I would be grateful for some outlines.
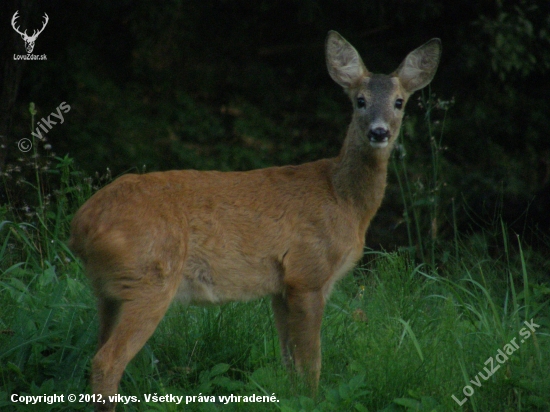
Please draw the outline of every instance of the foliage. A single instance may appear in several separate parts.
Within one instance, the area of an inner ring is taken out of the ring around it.
[[[489,47],[491,68],[498,75],[501,80],[506,81],[511,76],[527,77],[533,72],[543,73],[550,69],[550,33],[549,28],[550,18],[545,7],[534,2],[521,1],[518,5],[503,6],[500,2],[495,19],[482,15],[476,23],[481,27],[483,33],[493,40]]]

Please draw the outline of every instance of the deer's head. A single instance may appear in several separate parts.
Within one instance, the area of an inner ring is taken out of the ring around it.
[[[374,74],[368,71],[355,48],[350,44],[337,32],[331,31],[328,36],[326,44],[326,57],[329,74],[335,82],[342,86],[351,99],[354,106],[354,113],[350,131],[360,140],[359,144],[364,147],[364,143],[368,142],[375,149],[384,148],[392,144],[398,134],[407,100],[413,92],[422,88],[429,84],[435,74],[439,62],[441,51],[441,43],[439,39],[433,39],[408,54],[396,71],[389,75]]]
[[[18,17],[18,11],[16,11],[11,21],[13,29],[19,34],[20,34],[25,43],[25,47],[28,54],[32,53],[34,48],[35,42],[39,34],[43,31],[49,20],[48,14],[44,13],[44,20],[42,28],[39,30],[34,30],[31,36],[26,35],[26,29],[24,32],[20,32],[19,27],[16,27],[16,21]]]

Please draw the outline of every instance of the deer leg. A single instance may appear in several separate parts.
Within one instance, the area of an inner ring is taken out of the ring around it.
[[[116,324],[120,313],[121,302],[117,300],[106,298],[100,297],[98,300],[99,328],[99,342],[98,349],[100,349],[107,341],[111,335],[112,331]]]
[[[279,338],[282,361],[284,366],[290,371],[292,364],[292,356],[289,345],[288,322],[288,316],[289,312],[286,300],[282,294],[272,295],[272,307],[274,314],[275,322]]]
[[[312,394],[315,395],[320,377],[321,361],[320,333],[324,306],[324,297],[322,291],[300,291],[288,288],[285,295],[286,305],[286,332],[281,336],[286,337],[286,346],[290,352],[297,372],[303,377]]]
[[[92,389],[94,394],[101,394],[103,397],[102,401],[95,404],[96,411],[115,411],[116,403],[109,401],[108,396],[116,394],[119,382],[127,365],[143,346],[155,330],[170,304],[172,297],[169,292],[167,290],[157,293],[149,291],[148,296],[140,296],[135,300],[105,303],[100,300],[100,310],[104,310],[100,332],[100,340],[105,340],[92,360]],[[105,315],[109,308],[118,307],[116,314]]]

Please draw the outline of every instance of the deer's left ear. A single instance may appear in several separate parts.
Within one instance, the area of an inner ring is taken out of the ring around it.
[[[441,43],[440,39],[434,38],[408,54],[405,59],[394,73],[399,79],[404,88],[410,93],[423,88],[429,84],[435,75],[440,60],[441,52]]]

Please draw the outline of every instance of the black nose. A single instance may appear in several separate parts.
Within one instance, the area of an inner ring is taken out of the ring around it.
[[[369,130],[368,136],[370,141],[378,142],[382,142],[388,139],[389,137],[389,131],[386,129],[382,127],[377,127],[377,128]]]

